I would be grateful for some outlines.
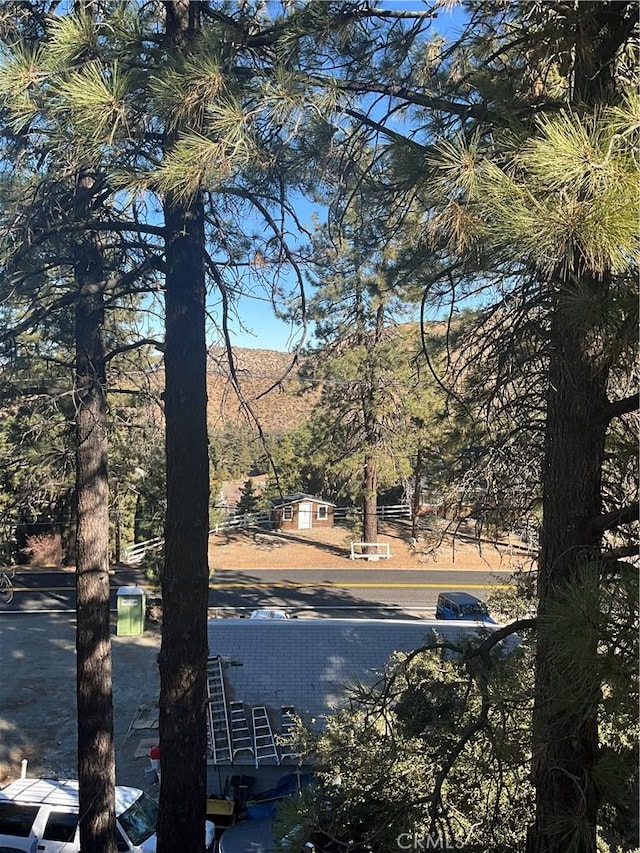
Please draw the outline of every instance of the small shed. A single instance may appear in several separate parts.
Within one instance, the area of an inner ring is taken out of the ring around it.
[[[321,498],[302,493],[294,493],[272,501],[271,510],[271,522],[274,529],[291,530],[305,530],[320,527],[333,527],[334,521],[334,511],[335,505]]]

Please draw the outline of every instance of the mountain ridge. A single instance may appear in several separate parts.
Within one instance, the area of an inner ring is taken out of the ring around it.
[[[264,431],[270,433],[281,433],[289,431],[308,419],[320,396],[320,390],[311,388],[300,379],[300,371],[308,357],[295,358],[292,353],[263,348],[234,347],[232,351],[235,366],[234,373],[242,398],[241,400],[233,384],[226,349],[213,345],[208,350],[207,384],[208,404],[208,423],[214,432],[223,430],[230,424],[246,424],[255,429],[255,423],[249,411],[254,413]]]

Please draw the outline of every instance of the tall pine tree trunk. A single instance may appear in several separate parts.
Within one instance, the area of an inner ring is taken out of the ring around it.
[[[92,853],[115,853],[115,821],[114,808],[115,762],[114,757],[108,548],[109,542],[108,474],[107,469],[107,416],[104,350],[102,333],[104,320],[102,259],[99,247],[86,240],[79,248],[75,275],[79,293],[76,308],[76,477],[77,511],[76,564],[77,617],[76,647],[77,657],[78,773],[79,784],[80,842],[82,850]],[[91,179],[85,175],[79,179],[78,196],[86,195],[90,190]]]
[[[412,497],[412,524],[411,535],[413,539],[417,539],[419,532],[419,514],[421,505],[422,483],[422,473],[423,451],[422,445],[419,443],[416,454],[416,459],[414,467],[414,485]]]
[[[160,660],[160,728],[161,768],[160,812],[158,824],[158,853],[202,853],[206,807],[206,696],[208,572],[208,473],[205,316],[204,233],[204,210],[200,195],[189,204],[169,195],[165,200],[166,307],[165,390],[167,508],[165,526],[165,560],[162,573],[163,621]],[[167,38],[171,47],[188,50],[190,40],[197,32],[198,5],[182,0],[167,4]]]
[[[358,343],[366,348],[367,354],[366,372],[367,382],[362,391],[362,410],[365,439],[365,453],[363,471],[363,540],[368,543],[376,543],[378,532],[377,505],[378,493],[378,460],[376,455],[380,442],[380,428],[378,408],[379,380],[376,367],[377,357],[377,349],[383,336],[385,309],[384,303],[382,299],[376,310],[375,330],[372,337],[366,334],[364,318],[365,312],[361,298],[360,288],[358,288],[357,311],[359,329],[358,334]],[[376,549],[365,548],[365,553],[376,553]]]
[[[608,276],[595,277],[583,269],[576,258],[572,273],[559,277],[555,308],[552,320],[543,481],[543,521],[539,567],[539,619],[536,664],[536,695],[533,718],[533,776],[536,789],[536,817],[528,841],[528,853],[595,853],[598,798],[594,769],[598,756],[598,706],[601,694],[597,651],[599,570],[602,544],[601,528],[594,523],[602,511],[602,470],[608,422],[607,409],[608,362],[597,321],[581,321],[574,303],[584,293],[591,304],[606,304]],[[627,3],[584,2],[573,6],[576,45],[572,101],[580,108],[614,101],[616,97],[613,62],[617,51],[631,33],[636,17]],[[568,590],[582,595],[582,609],[575,630],[579,637],[581,684],[567,687],[567,669],[559,645],[563,641],[548,611],[562,607]]]
[[[367,454],[364,461],[363,482],[363,540],[368,543],[376,543],[378,530],[377,511],[377,464],[374,456]],[[375,553],[375,549],[365,549],[365,552]]]
[[[160,689],[161,807],[158,829],[159,853],[202,853],[204,834],[206,787],[206,729],[205,714],[207,657],[208,555],[208,466],[206,402],[205,293],[203,259],[204,237],[202,203],[198,200],[186,209],[168,199],[164,207],[167,238],[165,389],[167,506],[165,528],[165,560],[161,578],[163,617],[160,663]]]
[[[606,372],[587,346],[588,335],[576,335],[575,325],[567,309],[557,308],[552,323],[552,344],[546,424],[545,468],[543,474],[543,523],[539,570],[539,595],[533,773],[536,790],[536,820],[531,853],[595,853],[597,802],[593,771],[597,755],[598,734],[597,713],[600,691],[597,657],[598,604],[597,593],[601,535],[591,523],[601,512],[601,473],[607,424]],[[566,639],[548,610],[571,606],[577,589],[583,596],[579,625],[575,625],[582,657],[580,671],[590,673],[589,680],[574,685],[567,694],[567,662],[561,648]]]

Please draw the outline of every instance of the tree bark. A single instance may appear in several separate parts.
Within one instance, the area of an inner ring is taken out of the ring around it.
[[[167,239],[165,390],[167,504],[165,530],[165,560],[161,578],[163,619],[160,659],[160,718],[161,778],[158,853],[201,853],[203,847],[206,792],[206,730],[205,713],[207,656],[208,556],[208,466],[206,409],[205,293],[203,255],[204,241],[203,212],[200,200],[185,208],[169,199],[165,204]]]
[[[534,711],[533,777],[536,788],[536,820],[530,849],[532,853],[595,853],[598,799],[592,775],[598,747],[597,707],[601,695],[597,659],[598,600],[597,595],[601,535],[589,522],[601,512],[601,473],[606,435],[607,371],[598,364],[586,346],[587,334],[576,336],[575,325],[561,308],[557,308],[552,323],[552,346],[547,407],[545,461],[543,476],[543,522],[539,564],[536,696]],[[593,661],[591,683],[580,685],[580,700],[566,704],[561,697],[565,697],[567,673],[557,649],[566,641],[549,614],[564,603],[566,594],[573,588],[585,592],[580,624],[575,629],[583,639],[582,656]]]
[[[569,274],[559,280],[552,322],[543,478],[543,519],[539,565],[539,610],[536,664],[536,694],[533,716],[533,776],[536,789],[536,817],[528,839],[528,853],[595,853],[599,800],[593,772],[598,755],[598,707],[601,695],[597,656],[599,566],[601,559],[602,531],[592,522],[602,511],[601,482],[610,405],[606,397],[609,366],[602,342],[603,331],[594,324],[580,323],[573,310],[562,302],[562,291],[586,291],[592,299],[605,300],[609,277],[596,278],[583,271],[577,284]],[[616,100],[613,61],[618,50],[628,37],[636,17],[628,3],[583,3],[574,5],[576,42],[572,101],[591,106]],[[582,639],[580,670],[584,680],[575,690],[579,697],[568,700],[566,667],[557,651],[563,640],[548,614],[563,604],[569,590],[585,592],[579,624],[575,626]]]
[[[412,526],[411,535],[413,539],[417,539],[419,531],[419,520],[421,489],[421,478],[423,450],[419,443],[416,454],[416,459],[414,467],[414,486],[412,498]]]
[[[162,575],[163,622],[160,658],[160,704],[159,727],[161,755],[160,810],[158,824],[158,853],[203,853],[206,808],[206,700],[208,573],[208,511],[209,489],[206,409],[207,405],[206,378],[204,235],[204,211],[201,196],[186,203],[169,195],[165,198],[166,312],[165,391],[167,509],[165,525],[165,559]],[[168,45],[186,50],[198,27],[197,5],[182,0],[166,4]]]
[[[374,456],[366,455],[364,465],[363,500],[363,540],[368,543],[376,543],[378,530],[377,515],[377,464]],[[364,549],[367,554],[370,549]]]
[[[115,853],[115,764],[114,760],[109,575],[108,571],[109,521],[107,457],[107,415],[104,351],[102,332],[104,320],[101,252],[97,245],[87,242],[80,246],[76,274],[78,297],[76,308],[76,477],[77,511],[76,564],[77,619],[76,645],[77,663],[78,759],[80,830],[80,849],[94,853]],[[78,194],[87,193],[89,179],[80,177]]]

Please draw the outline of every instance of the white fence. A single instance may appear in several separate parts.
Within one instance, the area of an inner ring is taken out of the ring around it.
[[[247,513],[240,515],[230,516],[222,520],[210,529],[209,536],[226,530],[243,529],[252,526],[260,526],[270,522],[270,511],[266,510],[256,513]],[[156,550],[164,546],[164,540],[161,536],[131,545],[124,552],[124,561],[128,563],[135,563],[140,562],[147,552]],[[411,518],[411,507],[407,503],[389,506],[378,506],[376,514],[379,519]],[[335,507],[334,512],[334,519],[337,521],[346,519],[350,514],[357,516],[361,509],[356,507]]]
[[[271,516],[269,511],[265,510],[257,513],[245,513],[241,515],[228,517],[212,527],[209,532],[210,535],[216,533],[226,530],[233,529],[243,529],[250,526],[257,526],[269,523]]]
[[[147,552],[153,551],[161,548],[164,544],[164,539],[160,537],[137,543],[125,549],[124,554],[124,562],[129,563],[135,563],[140,562]]]
[[[398,504],[387,506],[378,506],[376,512],[377,518],[383,520],[397,518],[411,518],[412,513],[410,504]],[[335,507],[334,512],[334,520],[343,520],[350,515],[357,517],[361,515],[362,511],[361,507]]]

